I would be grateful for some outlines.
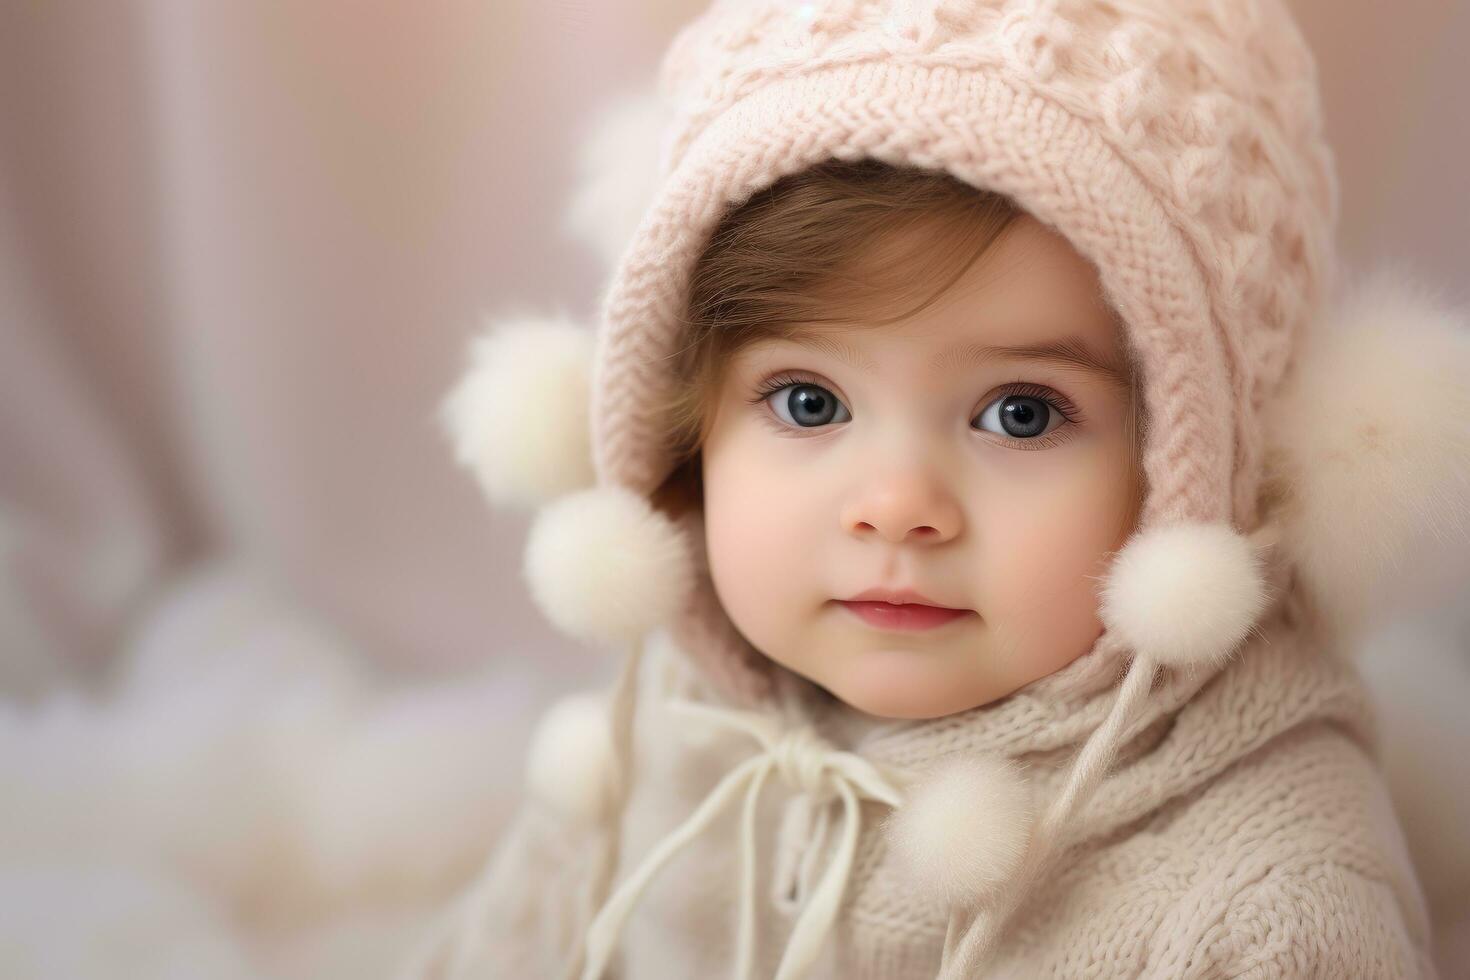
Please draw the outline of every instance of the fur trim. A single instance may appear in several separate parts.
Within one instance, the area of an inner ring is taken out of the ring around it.
[[[659,151],[669,114],[654,90],[630,92],[599,111],[583,140],[579,155],[579,181],[564,218],[564,229],[593,247],[610,267],[614,266],[630,240],[656,192],[660,170]]]
[[[526,315],[493,322],[470,346],[470,367],[442,405],[440,417],[452,441],[457,462],[471,470],[492,502],[508,506],[532,506],[592,484],[594,478],[590,439],[589,408],[594,334],[565,318]]]
[[[1453,313],[1421,286],[1396,273],[1382,271],[1358,287],[1306,342],[1298,372],[1273,411],[1266,411],[1273,443],[1269,466],[1281,500],[1282,546],[1295,560],[1305,584],[1338,624],[1361,626],[1399,608],[1440,598],[1470,575],[1470,337],[1464,314]]]
[[[529,793],[567,817],[585,825],[596,825],[607,814],[612,801],[614,761],[607,699],[602,692],[588,692],[568,696],[555,703],[537,724],[526,756],[526,780]]]
[[[655,510],[646,499],[625,488],[612,486],[590,489],[555,501],[541,511],[531,529],[526,550],[525,576],[539,607],[558,628],[578,638],[629,643],[653,628],[669,623],[691,598],[695,573],[692,554],[685,534],[663,514]]]
[[[913,885],[944,906],[980,900],[990,894],[1016,871],[1028,845],[1033,817],[1030,788],[1015,763],[997,756],[952,756],[912,788],[904,805],[895,810],[884,825],[888,842],[907,871]]]
[[[1227,525],[1190,523],[1157,527],[1136,533],[1115,558],[1106,579],[1099,612],[1105,625],[1139,655],[1148,656],[1166,667],[1177,668],[1220,663],[1241,643],[1266,606],[1266,589],[1260,561],[1249,542]]]

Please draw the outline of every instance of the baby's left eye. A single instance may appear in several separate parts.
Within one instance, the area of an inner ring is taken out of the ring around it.
[[[1033,396],[1012,394],[997,398],[983,410],[977,421],[980,428],[1015,439],[1032,439],[1049,433],[1065,420],[1061,411],[1043,399]]]

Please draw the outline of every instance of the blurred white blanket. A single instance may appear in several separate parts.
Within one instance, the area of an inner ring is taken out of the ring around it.
[[[430,917],[476,869],[519,793],[521,755],[530,713],[544,697],[530,677],[483,674],[427,683],[391,685],[364,675],[332,636],[234,571],[216,568],[177,587],[138,633],[105,691],[52,693],[30,704],[0,699],[0,976],[90,978],[388,978]]]

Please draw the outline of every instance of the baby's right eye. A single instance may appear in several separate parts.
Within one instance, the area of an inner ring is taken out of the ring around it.
[[[802,428],[815,428],[834,422],[851,421],[850,413],[834,395],[824,387],[808,382],[782,384],[765,398],[779,419],[790,425]]]

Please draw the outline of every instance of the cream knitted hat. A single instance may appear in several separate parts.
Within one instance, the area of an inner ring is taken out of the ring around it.
[[[458,453],[495,502],[542,505],[527,548],[527,580],[548,617],[572,634],[632,647],[611,707],[614,752],[605,787],[581,796],[589,813],[615,820],[626,786],[633,674],[644,634],[667,624],[729,700],[759,706],[769,694],[772,664],[738,637],[713,595],[697,515],[678,526],[650,507],[647,497],[671,471],[658,419],[693,265],[722,217],[758,190],[830,157],[943,170],[976,187],[1001,193],[1067,237],[1097,268],[1105,296],[1127,325],[1149,421],[1142,458],[1149,489],[1135,534],[1117,557],[1100,596],[1105,633],[1090,652],[1035,685],[1060,692],[1126,671],[1110,713],[1079,752],[1063,791],[1035,822],[999,914],[977,918],[946,953],[945,977],[976,967],[1057,831],[1096,786],[1162,671],[1214,671],[1243,640],[1274,592],[1300,585],[1335,622],[1345,622],[1428,542],[1468,534],[1470,407],[1461,379],[1470,359],[1460,325],[1402,283],[1382,278],[1346,302],[1332,329],[1318,327],[1332,292],[1337,187],[1324,138],[1313,60],[1295,24],[1277,0],[719,0],[676,37],[661,67],[654,191],[630,238],[611,237],[615,266],[595,336],[565,320],[498,322],[476,345],[471,369],[446,406]],[[1419,401],[1409,419],[1392,397],[1407,386]],[[564,759],[595,750],[587,741],[560,746]]]

